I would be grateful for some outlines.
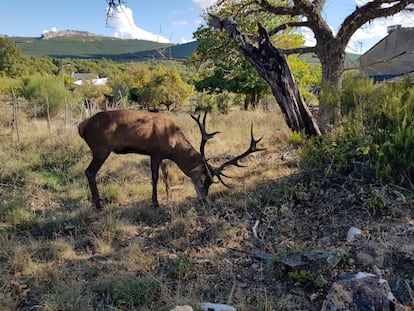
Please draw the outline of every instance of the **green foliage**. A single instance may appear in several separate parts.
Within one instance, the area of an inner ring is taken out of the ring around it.
[[[176,68],[171,66],[158,65],[152,68],[146,65],[140,65],[138,66],[134,66],[130,73],[133,79],[133,85],[129,91],[129,99],[146,107],[151,106],[159,108],[162,104],[169,110],[174,106],[179,107],[183,104],[188,103],[190,97],[193,93],[193,87],[184,81]]]
[[[0,222],[10,223],[14,225],[26,222],[30,222],[34,217],[29,208],[24,200],[20,199],[4,204],[0,205]]]
[[[13,91],[17,91],[20,86],[20,81],[17,79],[5,77],[0,77],[0,95],[11,95]]]
[[[206,92],[197,92],[195,102],[195,109],[194,107],[195,112],[211,112],[216,106],[215,96]]]
[[[41,299],[42,303],[43,309],[47,311],[65,310],[69,311],[82,310],[93,310],[93,300],[91,296],[85,293],[82,284],[78,283],[73,284],[64,285],[58,286],[60,285],[54,287],[51,292]]]
[[[350,172],[355,162],[363,162],[368,160],[369,156],[366,151],[372,144],[371,137],[362,135],[353,135],[346,130],[333,134],[327,134],[321,137],[314,137],[309,139],[302,150],[300,151],[302,160],[301,165],[306,168],[325,167],[326,173],[329,173],[334,171],[346,174]]]
[[[306,142],[307,137],[306,136],[304,132],[291,132],[290,135],[288,139],[288,143],[293,146],[296,147],[298,147],[304,145]]]
[[[69,93],[65,88],[62,82],[61,78],[54,76],[47,75],[49,76],[33,76],[29,78],[23,78],[22,94],[26,99],[30,100],[35,103],[38,107],[37,111],[40,116],[46,116],[49,111],[50,116],[54,116],[59,113],[62,109],[64,105],[65,98],[69,98]]]
[[[191,62],[202,69],[203,74],[198,75],[193,78],[196,90],[199,91],[207,91],[211,93],[227,91],[245,95],[251,98],[258,98],[257,95],[269,94],[270,90],[268,85],[259,75],[251,63],[241,56],[234,42],[223,32],[217,29],[213,29],[206,25],[201,25],[194,34],[200,44],[191,58]],[[267,29],[274,29],[278,24],[296,20],[293,18],[280,16],[276,18],[271,14],[262,10],[257,10],[257,5],[248,0],[244,0],[237,4],[233,1],[223,1],[218,5],[212,5],[208,11],[221,16],[231,16],[242,29],[253,36],[257,36],[257,24],[258,20]],[[281,34],[273,35],[271,40],[279,47],[286,48],[294,46],[299,46],[303,43],[302,36],[294,33],[289,30],[285,30]],[[240,6],[246,10],[254,13],[247,15],[243,14],[239,14]],[[253,109],[258,102],[252,102]],[[246,110],[249,105],[245,105]]]
[[[193,90],[191,86],[183,81],[181,77],[176,69],[163,66],[159,66],[152,71],[152,77],[151,81],[149,85],[152,91],[152,102],[155,107],[162,105],[166,106],[169,111],[171,106],[179,106],[183,103],[188,103],[189,98],[193,94]]]
[[[315,167],[323,165],[335,171],[351,173],[354,163],[362,163],[373,171],[378,179],[384,182],[410,180],[414,175],[414,122],[412,118],[414,114],[414,88],[410,82],[390,84],[374,84],[371,80],[364,78],[351,76],[345,79],[343,90],[340,94],[329,94],[334,98],[340,96],[343,104],[342,110],[346,115],[345,121],[336,133],[311,139],[302,151],[302,164],[306,167]]]
[[[182,278],[187,276],[194,271],[195,267],[195,263],[190,255],[188,250],[187,250],[183,252],[178,252],[176,261],[175,262],[175,273],[177,277]]]
[[[321,82],[322,76],[321,65],[319,64],[312,63],[302,60],[298,56],[290,55],[287,58],[289,65],[294,76],[296,82],[301,88],[306,89],[310,89],[319,87]]]
[[[126,307],[129,309],[133,309],[141,307],[148,307],[157,301],[158,301],[161,293],[161,287],[160,283],[156,280],[147,276],[138,278],[122,280],[116,283],[113,292],[114,298],[117,304],[117,305]]]
[[[14,78],[19,76],[19,73],[23,67],[22,68],[22,63],[24,58],[21,50],[13,41],[9,39],[4,37],[0,37],[0,76],[5,76]]]
[[[88,59],[92,58],[99,59],[105,58],[107,59],[112,57],[121,60],[125,60],[132,56],[138,52],[152,50],[171,46],[172,44],[159,43],[150,41],[132,39],[128,40],[97,36],[69,36],[67,37],[59,37],[46,40],[40,38],[22,37],[13,37],[12,40],[21,48],[23,52],[31,56],[43,56],[56,57],[57,54],[61,58],[81,58]]]
[[[296,271],[289,272],[288,275],[289,279],[290,279],[300,284],[305,287],[307,287],[311,286],[317,288],[321,288],[325,287],[328,283],[328,281],[322,276],[317,277],[313,272],[305,270],[294,270]]]
[[[290,201],[295,194],[296,193],[295,191],[288,183],[284,182],[280,182],[275,186],[269,189],[261,195],[260,202],[261,200],[262,205],[275,205],[282,204],[287,201]]]

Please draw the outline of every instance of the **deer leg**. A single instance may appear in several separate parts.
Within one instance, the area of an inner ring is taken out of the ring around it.
[[[159,204],[158,205],[157,195],[157,185],[159,174],[159,167],[162,160],[158,157],[151,156],[151,162],[152,182],[152,203],[156,208]]]
[[[164,184],[165,182],[165,187],[167,195],[167,201],[170,202],[171,200],[171,195],[169,179],[168,169],[168,165],[167,161],[162,161],[161,164],[161,171],[163,176]]]
[[[102,207],[101,203],[100,202],[99,194],[96,183],[96,176],[98,171],[102,166],[105,161],[108,157],[110,153],[111,152],[108,152],[102,155],[94,154],[93,153],[93,158],[87,169],[85,171],[89,184],[91,192],[93,202],[94,202],[96,208],[101,209]]]

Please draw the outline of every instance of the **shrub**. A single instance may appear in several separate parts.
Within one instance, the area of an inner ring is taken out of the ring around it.
[[[312,167],[327,165],[332,170],[349,173],[354,163],[359,162],[371,169],[379,180],[383,182],[390,182],[409,181],[414,175],[414,124],[412,117],[414,113],[414,87],[409,81],[393,84],[374,84],[371,80],[354,76],[345,79],[341,95],[343,111],[345,115],[344,122],[336,133],[311,139],[302,150],[302,164],[306,167]]]
[[[38,115],[44,117],[49,113],[50,116],[54,116],[58,114],[62,109],[64,105],[64,100],[69,97],[68,92],[65,88],[61,78],[54,76],[41,76],[39,77],[35,77],[23,79],[22,95],[27,99],[33,101],[37,105],[39,109],[36,109]]]

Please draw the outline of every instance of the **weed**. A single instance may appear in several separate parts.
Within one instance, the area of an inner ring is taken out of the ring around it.
[[[79,283],[74,283],[72,284],[56,285],[51,292],[41,297],[41,305],[45,311],[50,311],[63,310],[68,311],[89,310],[93,310],[93,298],[90,293],[86,292],[83,285]]]
[[[148,307],[159,301],[161,293],[161,287],[160,283],[156,280],[152,278],[143,276],[138,278],[121,280],[116,283],[113,289],[113,293],[114,299],[117,305],[121,307],[125,307],[131,309],[142,307]]]
[[[177,257],[175,263],[175,273],[177,277],[182,278],[187,276],[191,273],[194,272],[195,267],[195,263],[192,258],[188,250],[187,250],[183,252],[178,252]]]
[[[297,282],[303,286],[308,288],[311,287],[317,288],[321,288],[325,287],[328,283],[328,281],[322,276],[317,277],[313,272],[305,270],[294,270],[296,271],[289,272],[288,275],[289,279],[294,280],[292,281]]]
[[[364,207],[375,209],[382,209],[386,207],[386,202],[384,196],[384,195],[380,190],[376,188],[372,188],[369,193],[369,195],[367,199],[363,202]]]

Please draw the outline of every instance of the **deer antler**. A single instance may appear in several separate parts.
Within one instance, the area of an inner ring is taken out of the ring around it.
[[[232,188],[223,181],[222,176],[227,178],[231,178],[231,177],[224,174],[223,171],[228,166],[232,165],[238,167],[244,167],[246,166],[240,164],[238,161],[244,158],[250,154],[256,152],[263,151],[266,149],[262,148],[258,148],[257,145],[263,138],[263,136],[256,140],[254,137],[253,130],[253,125],[252,123],[251,130],[251,138],[250,147],[243,153],[222,164],[219,168],[214,168],[213,173],[214,177],[215,175],[223,185],[229,188]]]
[[[206,165],[208,160],[205,156],[205,146],[208,140],[213,138],[215,135],[219,133],[218,131],[211,133],[207,133],[206,128],[206,120],[207,112],[205,112],[202,122],[201,124],[200,120],[200,116],[199,114],[196,118],[193,114],[191,116],[197,123],[201,132],[202,138],[201,137],[200,149],[200,153]]]

